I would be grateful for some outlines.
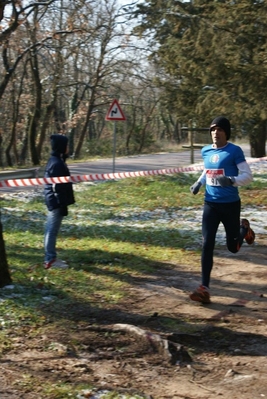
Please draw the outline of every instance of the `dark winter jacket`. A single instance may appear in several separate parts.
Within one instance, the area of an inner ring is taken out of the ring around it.
[[[52,149],[51,156],[48,161],[45,170],[45,177],[51,177],[70,176],[69,170],[65,162],[66,152],[67,147],[68,143],[68,139],[66,136],[58,134],[54,134],[50,136],[51,142],[51,147]],[[49,211],[59,208],[63,208],[75,203],[73,190],[72,183],[62,183],[60,184],[46,184],[44,190],[45,198],[45,202],[47,207]]]

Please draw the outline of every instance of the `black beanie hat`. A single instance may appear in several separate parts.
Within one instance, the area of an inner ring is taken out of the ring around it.
[[[216,117],[211,123],[210,128],[210,134],[213,127],[217,126],[221,128],[225,131],[227,140],[229,140],[231,135],[231,126],[229,121],[226,117],[222,116],[218,116],[220,117]]]

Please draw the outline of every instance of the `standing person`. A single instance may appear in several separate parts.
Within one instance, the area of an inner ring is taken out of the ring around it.
[[[203,243],[201,260],[202,278],[202,283],[195,291],[190,294],[190,300],[197,301],[203,303],[210,303],[210,294],[209,290],[210,276],[213,265],[213,253],[215,244],[216,234],[221,221],[224,226],[226,234],[226,241],[228,250],[233,253],[237,253],[241,247],[244,239],[248,244],[252,245],[255,239],[255,235],[247,219],[240,219],[241,203],[237,187],[245,185],[249,183],[253,180],[251,169],[245,159],[242,149],[238,146],[229,142],[231,131],[231,126],[229,120],[223,116],[219,116],[213,120],[210,126],[210,132],[213,144],[204,147],[201,152],[204,163],[204,168],[203,172],[199,178],[190,188],[191,193],[196,195],[203,184],[206,184],[202,222],[202,227]]]
[[[45,201],[48,211],[45,229],[44,242],[45,256],[44,269],[55,268],[66,268],[68,267],[67,263],[57,258],[56,245],[57,237],[61,224],[63,218],[68,215],[68,206],[75,203],[72,183],[63,183],[59,184],[46,184],[44,189]],[[66,136],[59,134],[54,134],[50,136],[52,152],[45,169],[45,177],[51,177],[70,176],[70,173],[65,161],[67,157],[68,145],[68,139]]]

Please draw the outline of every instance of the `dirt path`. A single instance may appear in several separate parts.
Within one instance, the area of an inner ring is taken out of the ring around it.
[[[202,398],[253,399],[267,397],[267,251],[266,242],[259,237],[256,245],[252,246],[244,245],[239,254],[234,255],[224,250],[216,250],[212,275],[211,287],[212,303],[204,306],[193,302],[188,299],[188,293],[199,284],[199,272],[198,267],[192,268],[177,266],[172,270],[162,271],[153,282],[147,282],[137,290],[141,299],[140,304],[140,310],[164,316],[174,320],[182,319],[181,327],[177,332],[177,340],[191,350],[193,362],[185,366],[178,367],[167,379],[157,378],[157,390],[153,392],[156,398]],[[134,303],[134,307],[138,313],[138,303]],[[189,321],[186,326],[185,320]]]
[[[29,331],[15,332],[16,348],[1,357],[0,370],[0,399],[19,399],[54,398],[51,392],[47,394],[44,388],[47,380],[66,384],[91,384],[102,389],[116,389],[120,392],[139,393],[149,398],[160,399],[213,399],[217,398],[232,399],[254,399],[267,397],[267,247],[264,238],[258,237],[257,244],[253,246],[244,245],[238,255],[232,255],[223,249],[216,251],[211,287],[212,303],[204,306],[190,301],[188,294],[199,282],[200,273],[199,266],[167,265],[153,276],[145,276],[132,284],[127,300],[101,313],[91,306],[82,304],[76,306],[75,311],[76,322],[57,331],[48,328],[42,336],[28,338]],[[183,345],[186,352],[172,365],[150,346],[134,336],[107,332],[109,326],[115,323],[127,323],[158,334],[165,338]],[[26,378],[32,381],[32,391],[26,383]],[[78,396],[94,398],[100,397],[88,392],[88,396]],[[100,329],[93,327],[102,324]]]

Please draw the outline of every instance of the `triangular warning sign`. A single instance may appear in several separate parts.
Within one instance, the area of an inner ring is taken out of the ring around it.
[[[117,100],[115,98],[112,103],[105,118],[105,120],[110,121],[125,121],[126,119],[126,118]]]

